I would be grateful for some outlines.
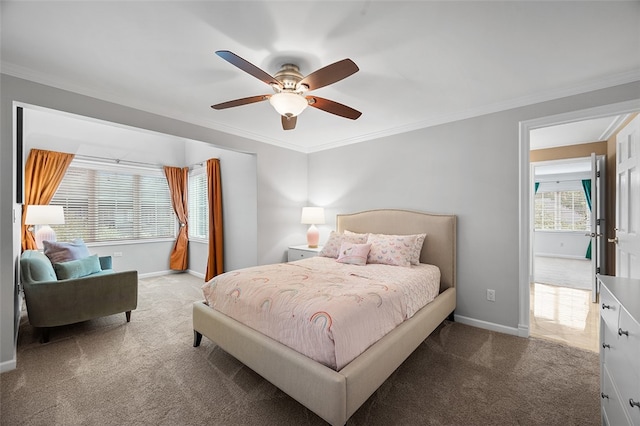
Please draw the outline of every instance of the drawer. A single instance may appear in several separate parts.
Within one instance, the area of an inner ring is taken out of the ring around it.
[[[304,250],[296,249],[289,249],[288,252],[288,261],[293,261],[308,258],[314,257],[318,255],[317,251]]]
[[[620,315],[620,321],[619,326],[621,330],[628,333],[628,337],[625,333],[618,337],[618,346],[623,354],[623,364],[625,367],[621,373],[618,389],[623,403],[633,424],[640,426],[640,407],[631,405],[629,401],[640,402],[640,325],[632,319],[626,310],[622,309]]]
[[[600,304],[600,347],[601,361],[607,362],[610,355],[609,347],[614,347],[617,345],[618,333],[618,328],[620,305],[604,285],[601,287]],[[605,349],[604,345],[608,345]]]
[[[601,318],[608,326],[613,327],[617,330],[618,319],[619,317],[620,305],[617,301],[605,286],[601,286],[600,303],[600,314]]]
[[[623,308],[620,313],[619,326],[618,324],[619,330],[616,330],[616,333],[621,333],[618,337],[618,346],[623,352],[626,359],[625,364],[635,371],[636,375],[640,375],[640,325],[632,319],[628,312]]]
[[[605,366],[602,371],[603,376],[602,380],[601,403],[603,423],[605,425],[615,426],[632,425],[632,424],[626,413],[626,409],[623,404],[623,402],[619,396],[608,371],[607,367]]]

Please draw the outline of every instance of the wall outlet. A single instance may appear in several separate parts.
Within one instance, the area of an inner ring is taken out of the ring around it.
[[[121,252],[114,252],[113,256],[116,257],[122,257],[123,255],[123,253]]]
[[[495,302],[495,290],[493,289],[487,289],[487,300],[490,301]]]

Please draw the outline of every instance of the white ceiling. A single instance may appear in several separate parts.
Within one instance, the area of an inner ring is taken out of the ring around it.
[[[76,1],[1,1],[1,72],[303,152],[311,152],[556,98],[640,80],[640,1],[502,2],[374,1],[254,1],[160,1],[156,2]],[[216,56],[215,50],[230,50],[273,75],[283,62],[296,62],[304,75],[339,60],[350,57],[361,70],[346,79],[312,93],[358,109],[364,114],[354,122],[310,107],[301,114],[295,131],[283,131],[277,114],[267,101],[221,111],[212,110],[209,105],[238,98],[270,93],[270,87]]]

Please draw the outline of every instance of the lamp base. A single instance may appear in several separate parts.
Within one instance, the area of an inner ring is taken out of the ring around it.
[[[56,235],[54,230],[48,225],[41,225],[35,234],[36,245],[39,250],[44,249],[43,242],[44,241],[56,242]]]
[[[307,232],[307,239],[308,247],[311,248],[316,248],[318,247],[319,237],[319,230],[312,224],[309,228]]]

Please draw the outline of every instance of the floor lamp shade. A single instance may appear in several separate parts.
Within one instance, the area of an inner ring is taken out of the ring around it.
[[[308,247],[313,248],[318,247],[319,237],[319,232],[315,225],[318,224],[325,224],[324,209],[320,207],[304,207],[302,211],[301,220],[301,224],[307,224],[311,225],[307,232],[307,237]]]
[[[27,210],[25,220],[25,225],[39,225],[38,229],[35,234],[36,245],[38,249],[43,249],[43,241],[56,241],[56,235],[54,231],[49,225],[54,224],[65,224],[63,206],[43,205],[27,205]]]

